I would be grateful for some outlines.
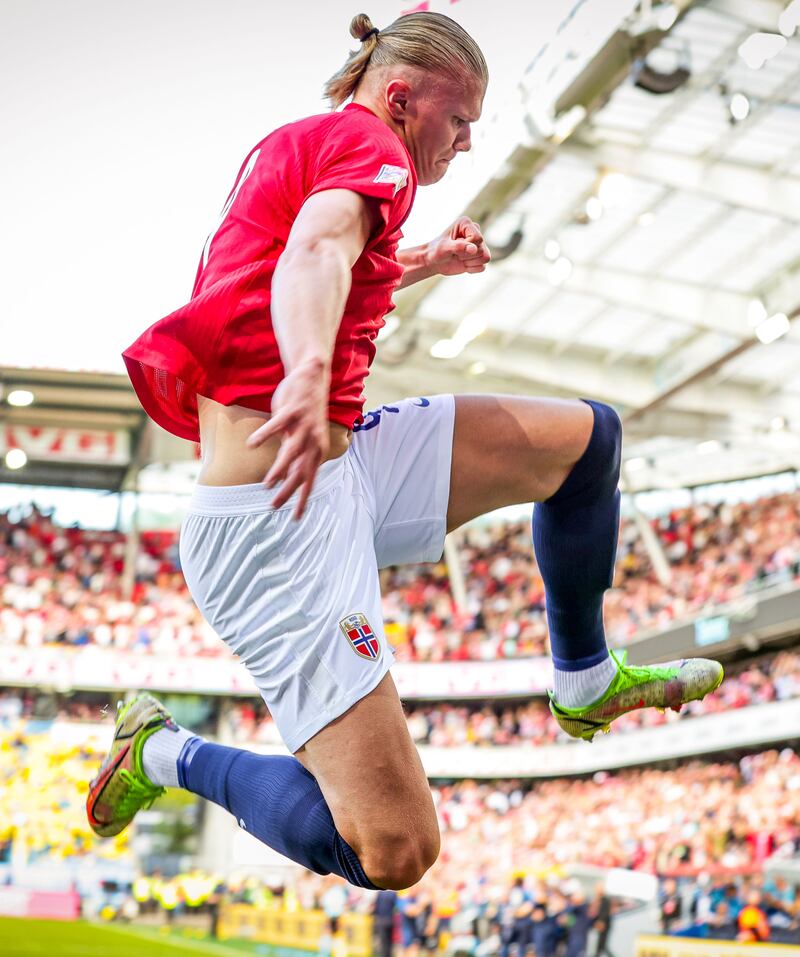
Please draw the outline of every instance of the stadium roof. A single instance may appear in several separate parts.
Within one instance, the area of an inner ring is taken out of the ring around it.
[[[800,422],[800,332],[792,328],[771,345],[760,342],[789,325],[775,314],[796,318],[800,304],[800,38],[793,38],[758,70],[747,64],[738,50],[755,32],[775,33],[784,3],[712,0],[681,4],[682,14],[669,32],[648,30],[642,16],[630,18],[556,101],[550,129],[536,96],[537,70],[531,69],[520,85],[529,134],[469,207],[496,245],[519,246],[479,277],[442,279],[400,301],[401,324],[384,345],[381,376],[410,392],[471,386],[473,390],[592,396],[614,403],[626,421],[629,487],[699,482],[798,467]],[[652,93],[633,82],[643,61],[649,71],[639,82],[652,87],[686,78],[671,93]],[[437,343],[440,352],[458,352],[449,359],[430,356]]]
[[[593,21],[581,22],[597,6],[578,4],[546,50],[532,63],[519,84],[517,104],[484,124],[478,157],[498,149],[513,113],[515,136],[467,207],[487,229],[496,260],[482,275],[430,281],[399,294],[396,318],[386,327],[368,386],[368,401],[377,404],[405,394],[470,391],[595,397],[612,403],[626,420],[626,485],[632,489],[702,483],[800,467],[800,334],[792,322],[800,311],[800,38],[780,39],[777,30],[786,5],[775,0],[718,0],[654,3],[613,0],[620,28],[601,38]],[[2,388],[36,388],[37,404],[23,409],[0,405],[4,419],[36,425],[66,423],[124,430],[130,435],[130,462],[193,460],[194,448],[144,424],[126,379],[116,376],[3,370]],[[117,487],[132,472],[114,465],[89,481],[31,462],[24,480]],[[778,51],[757,68],[760,43]],[[5,469],[0,481],[23,479]]]

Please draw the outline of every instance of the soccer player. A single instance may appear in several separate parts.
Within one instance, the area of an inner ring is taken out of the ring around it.
[[[192,596],[210,624],[248,668],[293,756],[265,756],[210,743],[177,726],[154,698],[142,694],[119,711],[112,750],[90,787],[86,810],[97,834],[115,835],[168,787],[183,787],[222,806],[252,835],[316,873],[336,873],[357,886],[399,889],[414,885],[438,856],[440,836],[430,791],[389,671],[392,659],[381,619],[378,567],[440,559],[446,532],[498,506],[535,501],[533,543],[545,586],[555,677],[550,707],[568,734],[587,738],[633,707],[674,706],[706,695],[723,677],[718,663],[693,659],[650,668],[628,667],[607,650],[602,621],[603,593],[611,584],[618,528],[621,427],[616,413],[604,403],[507,396],[441,395],[403,400],[362,415],[362,388],[394,290],[429,276],[482,272],[491,259],[478,224],[464,217],[426,246],[397,250],[417,186],[440,181],[457,154],[470,149],[471,127],[479,118],[488,77],[484,56],[469,35],[446,15],[416,12],[379,31],[363,13],[350,26],[361,46],[327,84],[326,95],[338,110],[289,124],[265,137],[248,155],[203,253],[190,303],[153,325],[123,354],[137,394],[152,419],[178,436],[201,443],[202,467],[180,540],[181,563]]]

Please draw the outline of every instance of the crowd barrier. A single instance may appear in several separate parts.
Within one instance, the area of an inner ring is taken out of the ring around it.
[[[533,747],[529,744],[498,747],[461,746],[435,747],[421,744],[419,751],[426,774],[430,779],[486,779],[559,777],[641,765],[645,761],[661,761],[717,753],[734,748],[763,748],[796,738],[800,724],[800,697],[702,716],[657,727],[643,728],[597,740],[588,748],[579,743],[552,744]],[[56,721],[47,728],[54,739],[66,744],[106,746],[113,729],[110,724]],[[246,746],[261,754],[287,754],[284,746],[251,743]]]
[[[266,911],[246,904],[227,904],[221,906],[218,927],[219,939],[236,938],[267,944],[273,947],[298,950],[316,954],[320,952],[320,940],[328,931],[328,919],[322,911],[315,910],[292,913]],[[366,915],[350,913],[343,916],[339,923],[339,931],[344,938],[345,950],[349,957],[371,957],[373,952],[372,935],[372,918]]]
[[[242,663],[225,653],[218,657],[151,655],[91,646],[79,648],[42,647],[34,649],[13,645],[4,649],[0,683],[4,686],[28,686],[64,689],[96,689],[169,691],[255,697],[258,693],[252,680]],[[552,683],[552,664],[548,658],[539,657],[489,661],[397,663],[392,672],[401,697],[410,699],[477,698],[542,694]]]
[[[73,891],[60,892],[28,890],[10,886],[0,888],[0,916],[42,919],[65,920],[76,920],[80,917],[81,905],[79,894]]]
[[[747,954],[756,957],[798,957],[800,950],[797,945],[743,943],[644,935],[640,935],[636,940],[634,957],[742,957]]]

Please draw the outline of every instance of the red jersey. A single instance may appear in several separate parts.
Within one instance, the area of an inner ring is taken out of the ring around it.
[[[404,272],[396,257],[401,227],[411,210],[416,188],[416,177],[411,158],[400,138],[369,110],[352,103],[342,111],[315,116],[282,127],[265,138],[248,154],[221,214],[219,225],[206,242],[190,302],[150,327],[123,354],[132,383],[145,410],[160,426],[184,439],[199,441],[196,395],[269,413],[273,392],[285,375],[270,316],[271,280],[294,221],[306,198],[319,191],[342,188],[377,199],[382,225],[352,268],[352,283],[333,351],[328,418],[350,428],[360,419],[364,401],[363,385],[375,353],[374,340],[393,306],[391,297]]]

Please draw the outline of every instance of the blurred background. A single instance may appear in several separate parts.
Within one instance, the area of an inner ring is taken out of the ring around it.
[[[96,840],[84,818],[85,790],[110,740],[116,703],[143,688],[158,694],[179,722],[221,742],[279,754],[283,747],[247,673],[206,625],[188,595],[178,560],[177,533],[198,467],[198,450],[147,421],[124,374],[120,352],[149,324],[186,300],[204,240],[246,151],[272,127],[321,109],[320,86],[346,56],[351,5],[335,0],[299,3],[9,0],[0,10],[0,80],[12,94],[0,101],[4,267],[0,388],[0,916],[3,954],[171,954],[312,953],[535,957],[719,955],[800,947],[800,331],[800,2],[781,0],[435,0],[418,4],[381,0],[365,8],[379,27],[411,9],[433,9],[456,17],[485,49],[493,81],[473,146],[437,189],[423,190],[405,232],[409,244],[429,238],[464,211],[485,227],[495,258],[484,274],[426,282],[398,294],[367,387],[368,409],[400,397],[449,391],[592,397],[613,404],[624,421],[623,518],[614,586],[605,601],[608,638],[636,664],[699,654],[724,661],[728,678],[717,692],[679,712],[631,714],[590,747],[561,735],[545,704],[551,673],[542,586],[530,545],[530,507],[498,512],[449,535],[441,563],[382,572],[384,617],[398,660],[393,672],[432,787],[444,837],[442,858],[417,888],[380,897],[305,872],[258,844],[217,808],[172,791],[115,840]]]

